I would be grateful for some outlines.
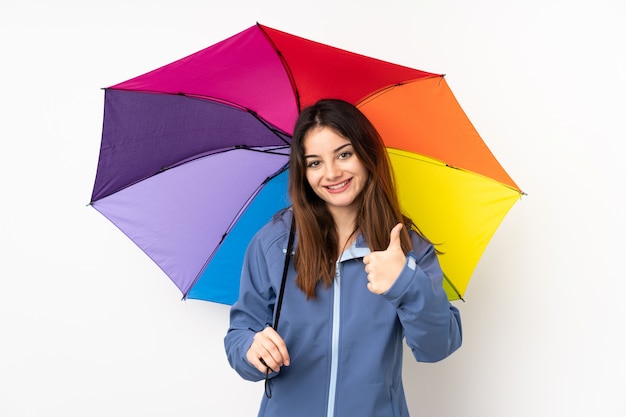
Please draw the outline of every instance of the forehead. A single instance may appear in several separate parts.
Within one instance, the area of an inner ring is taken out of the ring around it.
[[[342,147],[352,142],[347,138],[341,135],[335,130],[329,127],[322,126],[320,127],[316,127],[308,131],[303,140],[303,147],[305,154],[329,152],[334,152],[338,147]]]

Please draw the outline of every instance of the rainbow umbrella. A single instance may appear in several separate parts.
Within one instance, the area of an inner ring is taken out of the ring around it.
[[[395,172],[402,208],[441,250],[440,260],[446,279],[444,285],[450,299],[461,299],[475,267],[494,232],[522,192],[490,152],[455,99],[443,76],[402,66],[332,47],[257,24],[219,43],[157,69],[105,89],[102,141],[91,204],[137,244],[172,280],[185,297],[230,304],[237,300],[242,258],[250,238],[276,211],[289,205],[287,194],[288,155],[292,129],[300,109],[322,98],[339,98],[354,103],[370,118],[385,140]]]

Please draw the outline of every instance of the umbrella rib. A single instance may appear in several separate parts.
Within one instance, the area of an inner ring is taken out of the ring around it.
[[[273,174],[265,178],[245,202],[237,212],[233,219],[226,229],[221,238],[219,243],[214,251],[211,255],[211,259],[215,252],[219,247],[226,237],[232,230],[237,221],[241,216],[241,215],[255,198],[259,193],[260,191],[268,182],[288,169],[288,164],[285,164],[278,170]]]
[[[461,301],[465,302],[465,301],[460,293],[456,287],[453,283],[444,272],[443,275],[443,276],[446,281],[450,286]]]
[[[285,133],[271,125],[258,115],[254,110],[247,108],[245,108],[245,110],[262,124],[271,132],[283,142],[288,145],[290,145],[290,143],[282,136],[278,133]]]
[[[263,26],[257,22],[257,26],[261,32],[265,37],[274,50],[281,61],[285,70],[290,81],[296,102],[298,114],[301,112],[301,106],[300,95],[296,84],[295,79],[289,65],[281,52],[271,38],[265,31]]]
[[[236,145],[233,149],[239,149],[246,150],[268,154],[272,154],[276,155],[287,156],[284,152],[278,152],[281,150],[289,149],[289,146],[280,146],[268,148],[254,148],[247,145]],[[274,178],[272,176],[268,178]]]
[[[215,104],[234,108],[248,113],[279,138],[284,143],[289,144],[289,142],[280,135],[281,133],[289,136],[289,134],[275,127],[258,115],[256,111],[231,101],[214,96],[195,94],[191,94],[183,92],[178,92],[176,93],[172,92],[149,90],[141,90],[119,89],[113,89],[115,90],[141,93],[160,94],[174,96],[179,96],[202,101],[209,101]],[[109,88],[105,88],[104,90],[111,89]]]
[[[416,160],[422,163],[436,165],[456,170],[471,175],[479,176],[489,180],[494,181],[509,189],[514,191],[523,196],[527,195],[524,191],[507,184],[474,171],[455,166],[438,159],[422,154],[415,152],[411,155],[399,149],[388,147],[386,151],[400,157]],[[393,152],[395,151],[401,151],[399,152]]]
[[[403,85],[408,84],[435,77],[440,77],[442,80],[445,76],[445,74],[434,74],[434,75],[403,81],[390,85],[385,86],[367,95],[357,102],[356,106],[360,107],[395,88]]]
[[[183,299],[187,299],[188,294],[200,278],[228,235],[233,229],[238,220],[265,185],[274,178],[288,169],[288,164],[286,164],[273,174],[265,178],[237,212],[228,226],[227,226],[218,243],[208,257],[204,264],[199,270],[191,284],[183,295]]]
[[[113,90],[131,92],[139,93],[158,94],[174,96],[179,96],[205,101],[210,101],[216,104],[224,105],[246,111],[246,108],[234,102],[228,100],[213,96],[199,94],[195,94],[187,93],[181,91],[177,92],[148,89],[113,88],[109,87],[107,88],[103,88],[103,90]]]
[[[231,147],[206,152],[180,161],[172,165],[167,166],[163,167],[155,173],[151,175],[146,177],[147,178],[152,176],[157,175],[168,170],[184,164],[190,162],[206,157],[228,152],[234,150],[246,150],[250,151],[277,155],[286,156],[286,154],[282,152],[277,152],[280,150],[289,149],[289,146],[279,146],[263,148],[256,148],[245,145],[241,145],[235,145]]]
[[[150,178],[165,172],[171,169],[184,164],[190,162],[206,157],[223,153],[235,150],[245,150],[283,156],[287,156],[284,152],[280,152],[280,150],[289,149],[289,146],[278,146],[259,149],[254,148],[247,145],[234,145],[234,146],[217,150],[210,151],[197,155],[188,158],[177,162],[171,165],[164,166],[152,173],[139,178],[134,181],[104,195],[100,196],[97,200],[91,201],[86,206],[92,206],[98,200],[105,198]]]
[[[188,94],[181,92],[174,95],[176,95],[203,100],[208,100],[213,102],[217,104],[220,104],[240,109],[240,110],[245,111],[252,116],[283,142],[289,145],[289,142],[282,136],[279,134],[282,133],[288,135],[287,133],[273,126],[268,122],[258,115],[258,113],[252,109],[249,108],[230,101],[211,96],[193,95]]]
[[[280,140],[289,146],[289,142],[280,134],[288,134],[273,126],[268,122],[258,115],[258,113],[252,109],[242,106],[236,103],[225,100],[215,97],[209,96],[191,95],[180,92],[181,93],[175,94],[191,98],[209,100],[218,104],[226,105],[231,107],[240,109],[245,111],[253,117],[272,133]]]

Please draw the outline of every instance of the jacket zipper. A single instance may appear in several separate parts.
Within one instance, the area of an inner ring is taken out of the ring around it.
[[[338,367],[339,340],[340,318],[340,300],[341,296],[340,281],[340,260],[337,260],[335,270],[335,279],[333,285],[333,301],[332,324],[331,355],[331,363],[329,389],[328,402],[327,417],[334,417]]]

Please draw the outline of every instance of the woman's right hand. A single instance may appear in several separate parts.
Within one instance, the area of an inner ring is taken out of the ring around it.
[[[268,366],[274,372],[278,372],[281,366],[289,366],[290,360],[286,345],[281,336],[271,327],[267,327],[262,331],[256,333],[252,344],[248,350],[246,356],[248,361],[261,372],[265,373]]]

